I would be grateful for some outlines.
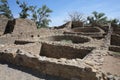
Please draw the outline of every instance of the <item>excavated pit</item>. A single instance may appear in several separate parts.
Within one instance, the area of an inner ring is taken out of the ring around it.
[[[101,29],[98,27],[81,27],[79,28],[74,28],[69,31],[64,32],[64,34],[75,34],[80,35],[89,36],[93,38],[100,39],[104,38],[105,34],[105,32]]]
[[[63,42],[68,43],[72,43],[76,44],[89,42],[91,40],[87,37],[83,36],[79,36],[67,35],[60,35],[58,36],[51,36],[44,38],[44,40],[51,41]]]
[[[92,49],[88,49],[84,48],[83,50],[83,48],[79,49],[68,46],[56,45],[49,44],[43,43],[41,49],[40,56],[44,56],[52,58],[57,58],[57,59],[61,58],[72,59],[78,58],[82,59],[88,54],[92,51]]]
[[[77,32],[90,33],[94,33],[99,32],[101,31],[97,28],[91,27],[87,27],[85,28],[76,28],[72,29],[73,32]]]

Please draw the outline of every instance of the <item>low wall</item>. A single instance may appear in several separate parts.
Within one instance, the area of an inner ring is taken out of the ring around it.
[[[110,46],[109,49],[110,51],[119,52],[120,52],[120,46]]]
[[[105,37],[105,34],[103,33],[97,33],[99,32],[93,33],[89,33],[77,32],[64,32],[64,34],[70,34],[68,35],[73,34],[71,35],[75,34],[80,35],[89,36],[96,39],[101,39]]]
[[[52,27],[55,29],[63,29],[64,28],[71,29],[71,26],[72,22],[70,22],[72,21],[68,22],[62,25],[57,27]]]
[[[113,32],[120,35],[120,27],[113,27]]]
[[[73,80],[75,79],[76,80],[99,80],[96,77],[96,73],[92,71],[92,69],[88,67],[77,66],[78,64],[79,63],[75,64],[71,64],[72,61],[69,61],[69,63],[65,63],[64,61],[61,61],[57,59],[53,59],[37,56],[39,57],[36,57],[28,53],[22,52],[24,53],[20,52],[22,53],[8,52],[0,52],[0,61],[4,61],[4,62],[6,61],[14,64],[23,66],[31,68],[41,72],[45,74],[47,74],[61,77]],[[82,63],[81,61],[80,63]]]
[[[113,45],[120,46],[120,35],[114,34],[112,34],[111,37],[111,45]]]
[[[77,21],[72,21],[72,28],[83,27],[83,22]]]
[[[57,41],[61,42],[62,41],[67,42],[68,41],[69,42],[70,41],[75,44],[76,42],[76,44],[83,43],[90,42],[91,39],[90,38],[85,36],[81,36],[69,35],[58,35],[54,36],[51,36],[43,38],[44,40],[51,41]]]
[[[93,38],[100,39],[104,38],[106,34],[105,34],[104,30],[103,30],[98,27],[80,27],[78,28],[74,28],[70,31],[67,31],[63,33],[66,34],[73,34],[82,35],[89,36]]]
[[[43,43],[42,46],[41,50],[40,55],[43,56],[54,58],[59,58],[57,59],[62,58],[73,59],[78,58],[82,59],[93,50],[91,49],[78,49],[68,46],[55,45]]]
[[[98,26],[107,33],[109,28],[109,26]]]
[[[79,32],[90,33],[100,32],[101,31],[97,28],[91,27],[84,27],[82,28],[76,28],[72,29],[74,33],[75,32]]]

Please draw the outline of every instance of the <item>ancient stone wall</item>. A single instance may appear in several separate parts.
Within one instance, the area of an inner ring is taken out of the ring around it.
[[[120,35],[120,27],[113,27],[113,33],[118,34]]]
[[[109,49],[111,51],[120,52],[120,35],[116,34],[115,33],[114,31],[112,35],[111,34],[111,39]]]
[[[7,34],[8,33],[12,33],[17,35],[18,34],[22,34],[30,32],[35,32],[37,29],[35,22],[34,22],[31,20],[26,19],[22,19],[18,18],[19,19],[10,20],[4,16],[2,15],[0,15],[0,19],[1,17],[0,22],[0,35]]]
[[[1,37],[0,40],[0,44],[13,44],[16,38],[14,37],[9,37],[3,36],[5,37]]]
[[[96,27],[83,27],[81,28],[77,28],[71,29],[75,32],[79,32],[90,33],[100,32],[100,30]]]
[[[0,15],[0,35],[3,35],[7,26],[9,19],[3,15]]]
[[[107,25],[105,26],[98,26],[107,33],[108,32],[109,26]]]
[[[50,44],[42,43],[42,47],[41,50],[40,55],[43,56],[54,58],[59,58],[57,59],[62,58],[73,59],[78,58],[82,59],[83,58],[93,50],[91,49],[92,50],[88,49],[78,49],[68,46],[54,45]]]
[[[72,25],[72,24],[71,20],[70,22],[68,22],[60,26],[56,27],[53,28],[55,29],[63,29],[64,28],[71,29]]]
[[[120,35],[114,34],[112,34],[111,37],[111,45],[113,45],[120,46]]]
[[[36,30],[37,28],[35,22],[31,21],[33,20],[23,19],[15,19],[14,22],[15,24],[13,30],[13,34],[19,34],[23,33],[32,32]]]
[[[41,39],[48,41],[52,41],[63,42],[70,42],[76,44],[82,43],[80,44],[88,42],[92,39],[91,38],[84,36],[79,36],[75,35],[77,36],[73,35],[58,35],[54,36],[49,36]]]
[[[13,20],[9,20],[5,30],[4,34],[8,34],[9,32],[9,34],[13,32],[15,23]]]
[[[14,64],[23,66],[31,68],[39,71],[45,74],[47,74],[61,77],[69,79],[86,80],[97,80],[96,73],[92,71],[92,69],[91,68],[84,65],[82,66],[76,66],[79,64],[73,64],[71,63],[73,62],[68,60],[69,63],[65,63],[65,61],[64,60],[52,59],[44,57],[37,56],[37,57],[34,56],[28,53],[21,51],[16,51],[18,53],[13,52],[15,51],[12,52],[7,51],[5,52],[0,52],[0,61],[4,61],[5,63],[5,61],[10,62]],[[82,64],[82,63],[83,62],[79,63]]]
[[[82,35],[89,36],[93,38],[99,39],[104,38],[105,34],[105,32],[101,29],[98,27],[77,27],[79,28],[74,28],[70,31],[65,31],[64,34],[73,34]]]
[[[55,27],[55,29],[64,29],[62,28],[70,29],[79,27],[83,27],[83,22],[77,21],[70,21],[58,27]]]
[[[120,52],[120,46],[115,46],[111,45],[110,47],[109,45],[109,50],[112,51],[116,52]]]
[[[72,28],[83,27],[83,22],[77,21],[72,21]]]

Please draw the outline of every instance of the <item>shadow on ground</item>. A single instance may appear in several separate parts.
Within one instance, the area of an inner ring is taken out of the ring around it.
[[[21,71],[36,77],[39,78],[41,79],[39,80],[68,80],[66,79],[59,77],[48,75],[47,74],[43,74],[35,70],[28,68],[20,66],[17,66],[10,63],[4,62],[3,61],[1,62],[0,60],[0,64],[3,65],[7,65],[8,67],[9,68],[10,68]]]

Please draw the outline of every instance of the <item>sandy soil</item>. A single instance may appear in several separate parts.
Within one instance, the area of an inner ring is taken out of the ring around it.
[[[105,60],[103,64],[102,69],[104,72],[111,73],[115,75],[116,75],[120,76],[120,57],[111,56],[109,55],[110,56],[105,56],[104,58]]]

